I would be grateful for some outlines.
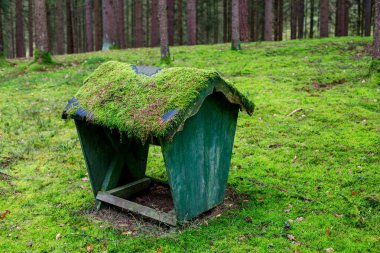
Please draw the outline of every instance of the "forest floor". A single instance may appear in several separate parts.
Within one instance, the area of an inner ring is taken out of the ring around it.
[[[94,212],[94,201],[74,123],[61,119],[61,113],[68,100],[72,98],[84,80],[100,63],[111,59],[141,65],[159,65],[159,48],[144,48],[59,56],[53,58],[58,63],[52,67],[29,66],[30,60],[12,61],[13,66],[2,65],[0,73],[0,252],[270,252],[380,252],[380,177],[379,173],[380,159],[379,151],[380,143],[380,88],[368,75],[371,58],[365,52],[370,39],[349,37],[336,39],[324,39],[263,43],[244,43],[241,51],[231,51],[228,44],[171,47],[172,66],[189,66],[216,70],[232,82],[257,105],[253,117],[240,112],[228,183],[238,197],[217,214],[194,221],[182,228],[169,228],[134,215],[108,208],[100,213]],[[166,179],[160,149],[152,148],[149,155],[148,173],[156,178]]]

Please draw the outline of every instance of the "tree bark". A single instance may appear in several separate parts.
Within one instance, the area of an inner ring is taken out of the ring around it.
[[[33,57],[33,17],[34,13],[33,8],[33,0],[28,0],[28,37],[29,53],[29,57]]]
[[[168,23],[167,4],[167,0],[159,0],[158,5],[159,20],[160,38],[160,40],[161,60],[165,62],[169,62],[170,60],[169,45]]]
[[[167,21],[168,33],[169,45],[173,45],[174,43],[174,0],[167,0]]]
[[[2,10],[0,7],[0,58],[4,57],[4,47],[3,32],[2,16]]]
[[[24,21],[23,16],[23,0],[16,0],[16,57],[25,57],[24,35],[24,31],[23,24]]]
[[[336,20],[335,35],[338,36],[347,36],[348,34],[348,4],[347,0],[337,0],[336,5]]]
[[[363,10],[364,32],[364,36],[370,36],[371,34],[371,18],[372,20],[371,13],[372,10],[371,5],[371,0],[364,0],[363,3]]]
[[[181,45],[183,44],[183,2],[182,0],[178,0],[178,19],[177,17],[178,25],[178,44]]]
[[[126,48],[125,32],[124,19],[124,0],[118,0],[117,7],[117,25],[119,38],[119,42],[120,48]]]
[[[249,41],[249,26],[248,22],[249,16],[248,12],[249,10],[248,5],[248,1],[246,0],[239,0],[239,21],[240,39],[242,41]]]
[[[135,1],[135,12],[134,10],[135,16],[135,47],[142,47],[144,42],[143,41],[143,10],[142,1]]]
[[[375,18],[374,35],[373,44],[373,57],[377,59],[380,59],[380,0],[375,0]]]
[[[315,6],[314,0],[311,0],[310,3],[311,7],[310,5],[310,27],[309,38],[313,38],[314,36],[314,4]]]
[[[102,49],[102,15],[101,0],[94,0],[94,9],[93,7],[94,21],[95,39],[95,50],[98,51]]]
[[[224,43],[228,42],[228,2],[227,0],[223,0],[223,41]]]
[[[195,45],[196,43],[196,14],[197,16],[196,9],[196,0],[187,0],[187,7],[186,5],[187,11],[187,44],[190,45]]]
[[[64,54],[64,23],[65,25],[64,15],[63,10],[64,12],[64,2],[62,1],[57,1],[56,10],[56,34],[57,32],[56,41],[56,46],[57,54]]]
[[[67,49],[67,53],[70,54],[74,53],[74,49],[73,32],[72,14],[71,11],[71,0],[66,0],[66,29]]]
[[[119,37],[117,33],[117,27],[116,10],[117,4],[116,0],[103,0],[102,3],[102,10],[103,32],[103,44],[102,48],[103,50],[107,50],[115,48],[117,48],[120,46],[119,41]]]
[[[328,27],[329,9],[329,0],[320,0],[320,36],[321,38],[326,37],[328,37]]]
[[[235,50],[240,50],[241,48],[240,49],[239,26],[239,0],[232,0],[232,14],[231,21],[232,35],[232,49]]]
[[[93,7],[92,4],[92,0],[86,0],[85,4],[86,8],[85,7],[86,32],[86,51],[89,52],[93,51],[93,31],[92,27],[93,23],[92,12]]]
[[[159,31],[158,18],[158,0],[152,0],[151,7],[151,30],[150,45],[153,47],[155,47],[159,45],[159,40],[160,42],[159,36],[158,29]]]
[[[45,0],[34,0],[35,20],[35,26],[36,30],[35,34],[36,44],[36,48],[44,53],[45,53],[49,52],[48,39],[47,21],[46,8],[46,4]]]
[[[265,0],[265,17],[264,40],[267,41],[271,41],[273,40],[272,35],[272,18],[273,20],[272,14],[272,10],[273,4],[272,0]]]
[[[304,35],[304,19],[305,15],[304,4],[304,0],[298,0],[298,9],[297,13],[298,27],[298,39],[302,39]]]
[[[297,37],[297,4],[296,0],[290,0],[291,18],[290,22],[291,30],[291,39],[296,39]]]

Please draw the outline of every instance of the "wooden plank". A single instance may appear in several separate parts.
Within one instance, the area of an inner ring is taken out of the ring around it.
[[[127,198],[138,192],[139,192],[145,189],[150,185],[151,179],[146,177],[139,180],[133,182],[107,191],[109,194],[119,197]]]
[[[96,198],[101,201],[130,211],[136,213],[140,214],[146,217],[154,219],[170,225],[175,226],[177,223],[175,215],[173,215],[155,210],[151,208],[120,198],[116,196],[114,196],[106,192],[99,191]]]

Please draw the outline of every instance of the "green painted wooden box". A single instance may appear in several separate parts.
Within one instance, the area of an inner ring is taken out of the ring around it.
[[[74,118],[94,195],[99,205],[104,202],[120,207],[169,224],[174,225],[191,219],[223,202],[227,181],[239,108],[251,115],[255,106],[232,85],[221,78],[218,73],[194,68],[175,68],[161,69],[153,67],[137,66],[111,61],[102,65],[91,75],[86,80],[76,95],[68,104],[63,113],[63,119]],[[174,210],[168,213],[160,212],[125,199],[132,195],[147,188],[152,179],[145,175],[149,145],[157,145],[161,146],[174,204]]]

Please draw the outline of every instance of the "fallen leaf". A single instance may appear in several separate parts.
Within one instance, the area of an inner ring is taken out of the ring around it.
[[[301,244],[301,242],[297,241],[293,243],[295,244],[293,245],[300,246]]]
[[[133,233],[133,231],[125,231],[121,233],[124,235],[132,235]]]
[[[338,217],[343,217],[343,214],[341,213],[336,213],[335,216]]]
[[[296,240],[295,239],[295,237],[293,235],[287,234],[287,238],[292,241]]]
[[[156,251],[156,253],[162,253],[163,247],[161,245]]]
[[[292,210],[289,209],[284,210],[285,213],[288,213]]]
[[[245,241],[246,237],[243,235],[239,238],[240,240],[241,241]]]
[[[294,220],[290,219],[287,221],[290,223],[294,222]]]
[[[83,177],[82,180],[83,181],[85,182],[89,180],[88,177]]]
[[[330,236],[331,232],[329,228],[326,230],[326,235],[329,236]]]
[[[244,198],[243,203],[248,203],[250,201],[246,199],[245,200]]]
[[[62,239],[62,237],[61,233],[58,233],[55,238],[57,240],[59,240],[61,237]]]
[[[88,244],[87,242],[86,247],[87,252],[92,252],[94,247],[93,244],[89,243]]]
[[[10,211],[9,210],[5,210],[5,212],[4,213],[0,215],[0,219],[4,219],[7,214],[10,214]]]
[[[328,252],[334,252],[334,249],[332,248],[327,248],[323,251]]]
[[[356,191],[352,191],[352,195],[354,196],[358,194],[357,193]]]
[[[288,206],[288,208],[292,208],[293,206],[293,205],[289,203]]]
[[[27,243],[27,247],[32,247],[33,243],[33,241],[31,240]]]
[[[258,196],[258,200],[264,200],[264,197],[260,196],[259,198]]]
[[[61,227],[65,226],[65,224],[60,224],[57,226]]]
[[[300,222],[304,220],[304,218],[303,217],[299,217],[295,219],[297,220],[295,221]]]

